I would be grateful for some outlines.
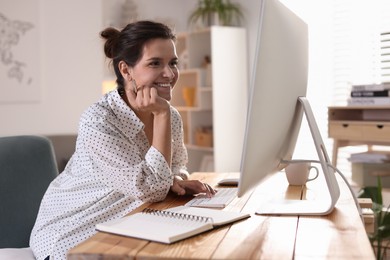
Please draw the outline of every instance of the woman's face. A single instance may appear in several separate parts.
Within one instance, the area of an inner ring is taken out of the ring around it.
[[[145,43],[143,50],[143,55],[136,65],[132,69],[132,76],[136,83],[138,88],[145,86],[150,86],[156,88],[159,96],[169,101],[172,99],[172,90],[177,81],[179,76],[178,63],[178,59],[174,42],[169,39],[158,39],[153,39]]]

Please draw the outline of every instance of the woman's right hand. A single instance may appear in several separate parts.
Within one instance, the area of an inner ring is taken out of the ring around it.
[[[159,96],[156,88],[149,86],[137,87],[137,92],[132,89],[125,90],[130,105],[140,119],[144,118],[144,122],[145,126],[144,130],[148,139],[150,144],[158,150],[164,157],[170,168],[171,166],[172,149],[171,126],[171,115],[169,102]],[[153,122],[151,125],[149,119],[152,118]],[[149,117],[150,112],[154,117]]]
[[[129,90],[126,92],[129,97],[129,101],[135,110],[143,112],[150,112],[155,115],[159,115],[161,113],[166,113],[170,111],[170,105],[168,101],[164,99],[159,96],[156,88],[149,86],[141,86],[137,87],[137,91]]]

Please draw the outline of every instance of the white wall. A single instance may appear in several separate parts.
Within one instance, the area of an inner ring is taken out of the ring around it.
[[[244,13],[243,25],[242,26],[246,28],[247,32],[248,58],[248,74],[249,72],[248,78],[251,75],[253,68],[255,56],[255,52],[258,34],[259,27],[260,13],[261,0],[247,0],[243,1],[235,1],[240,4],[242,8],[242,12]],[[248,82],[250,85],[250,80]]]
[[[78,120],[83,110],[100,96],[101,88],[103,61],[102,57],[101,44],[98,34],[101,29],[102,19],[100,1],[92,0],[69,0],[65,1],[59,0],[39,0],[40,8],[40,25],[41,31],[40,40],[41,66],[40,71],[41,97],[38,102],[30,103],[0,103],[0,136],[22,134],[40,134],[77,133]]]
[[[187,21],[193,8],[197,6],[198,0],[188,0],[184,1],[180,0],[131,0],[132,3],[137,9],[128,15],[138,14],[135,18],[139,20],[146,19],[163,22],[173,27],[176,32],[183,32],[188,30]],[[107,26],[111,23],[115,24],[120,18],[118,15],[122,10],[126,0],[103,0],[103,12],[104,22]],[[135,17],[130,17],[127,22],[131,21]]]
[[[36,0],[40,5],[41,51],[41,66],[40,70],[41,86],[41,96],[40,101],[33,103],[0,103],[0,136],[22,134],[56,134],[77,133],[78,123],[81,113],[101,96],[101,83],[103,79],[105,68],[102,47],[102,42],[98,34],[105,26],[104,15],[108,6],[124,2],[124,0]],[[141,19],[155,19],[174,22],[177,33],[187,30],[187,21],[189,14],[197,4],[199,0],[189,0],[185,1],[177,0],[132,0],[138,6],[137,10]],[[253,62],[253,54],[257,35],[256,31],[260,4],[258,0],[249,0],[245,1],[234,1],[240,3],[245,14],[244,24],[248,29],[249,63],[250,70]],[[13,3],[13,0],[5,3]]]

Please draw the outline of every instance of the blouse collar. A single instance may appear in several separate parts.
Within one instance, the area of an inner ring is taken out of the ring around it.
[[[123,99],[119,94],[117,90],[113,90],[107,94],[108,96],[108,101],[111,108],[113,112],[120,122],[123,127],[121,129],[126,135],[130,137],[130,138],[134,136],[144,128],[144,124],[142,122],[131,108],[126,103]]]

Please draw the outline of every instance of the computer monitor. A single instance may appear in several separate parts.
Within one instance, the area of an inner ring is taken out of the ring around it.
[[[308,71],[308,27],[297,15],[277,0],[262,0],[254,69],[250,84],[250,95],[243,151],[242,155],[238,195],[241,196],[260,182],[268,175],[281,170],[288,164],[282,162],[292,158],[301,125],[303,114],[306,114],[323,172],[331,193],[331,200],[330,205],[305,205],[308,201],[273,202],[268,205],[262,205],[257,213],[298,214],[311,214],[319,215],[331,212],[339,196],[339,191],[333,170],[329,168],[329,159],[309,104],[306,99]]]

